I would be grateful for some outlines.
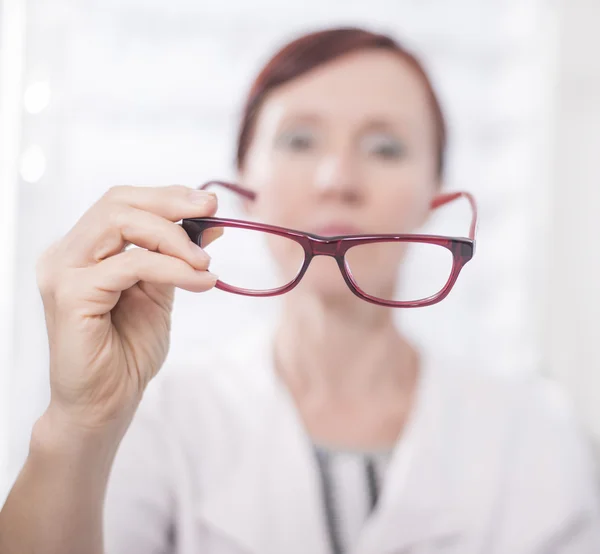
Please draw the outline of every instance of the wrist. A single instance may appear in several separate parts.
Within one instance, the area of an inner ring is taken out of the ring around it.
[[[91,425],[80,419],[74,417],[52,403],[36,422],[33,428],[30,445],[30,454],[50,459],[69,460],[69,464],[77,465],[79,461],[87,465],[90,470],[110,469],[111,464],[127,425],[116,421],[101,426]]]

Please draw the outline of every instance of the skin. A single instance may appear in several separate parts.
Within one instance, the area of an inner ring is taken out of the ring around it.
[[[66,236],[47,251],[38,264],[38,281],[44,305],[50,349],[51,402],[34,428],[28,457],[0,515],[0,552],[9,554],[102,553],[102,508],[109,472],[120,441],[129,425],[147,384],[162,366],[168,350],[171,313],[175,286],[200,293],[213,287],[217,278],[206,270],[210,259],[174,222],[183,218],[214,215],[218,204],[214,195],[176,186],[162,188],[116,187],[110,190],[83,216]],[[143,248],[123,250],[128,242]]]
[[[268,97],[258,118],[254,139],[240,173],[240,182],[258,191],[258,200],[247,207],[250,215],[278,225],[325,234],[360,233],[411,232],[427,218],[430,202],[440,186],[436,169],[435,128],[432,112],[419,77],[399,56],[389,52],[367,51],[344,56],[279,88]],[[318,442],[353,448],[390,448],[400,435],[410,409],[418,372],[417,354],[398,332],[392,321],[392,310],[365,303],[350,292],[332,258],[317,257],[299,286],[286,296],[276,344],[279,374],[293,395],[308,432]],[[364,289],[389,294],[394,288],[402,254],[395,246],[391,252],[381,248],[350,251],[349,256]],[[290,252],[278,240],[270,246],[284,275],[298,265],[296,251]]]
[[[217,205],[215,196],[176,186],[160,188],[114,187],[83,216],[72,230],[40,259],[38,281],[44,304],[50,348],[51,401],[47,410],[34,427],[28,458],[0,516],[0,551],[4,554],[102,553],[102,505],[112,461],[150,379],[158,372],[167,355],[174,287],[200,292],[212,288],[217,278],[207,271],[208,257],[173,223],[183,218],[214,215]],[[258,201],[247,208],[251,214],[271,223],[317,232],[352,223],[361,232],[408,231],[426,219],[428,202],[437,190],[433,119],[418,78],[398,57],[383,52],[364,52],[340,58],[278,89],[266,100],[239,180],[260,192]],[[418,356],[392,325],[391,311],[365,303],[350,294],[330,260],[317,259],[299,288],[288,295],[276,342],[278,374],[290,389],[309,434],[317,441],[357,447],[386,446],[397,440],[409,412],[418,375]],[[392,286],[400,259],[364,259],[375,268],[365,271],[365,279],[377,286]],[[270,245],[281,269],[285,272],[290,253]],[[143,247],[123,250],[128,243]],[[218,236],[203,237],[208,244]]]

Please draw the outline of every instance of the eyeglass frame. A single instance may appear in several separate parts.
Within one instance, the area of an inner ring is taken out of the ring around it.
[[[475,252],[478,211],[476,201],[471,193],[462,191],[437,194],[431,202],[430,207],[434,210],[460,198],[467,199],[473,212],[468,237],[453,237],[423,234],[383,234],[351,235],[328,237],[278,226],[236,219],[211,217],[183,219],[181,225],[193,242],[201,246],[202,233],[210,228],[227,227],[263,232],[287,238],[296,242],[302,246],[305,256],[304,261],[295,278],[284,286],[263,291],[238,287],[217,280],[215,288],[234,294],[256,297],[271,297],[284,294],[295,288],[303,278],[313,258],[320,255],[333,257],[336,261],[346,284],[353,293],[363,300],[377,305],[398,308],[413,308],[431,306],[445,299],[453,288],[463,267],[471,260]],[[411,301],[395,301],[382,299],[371,295],[362,290],[354,280],[345,260],[347,251],[356,246],[380,242],[397,242],[418,243],[438,245],[449,250],[453,257],[453,266],[447,282],[439,292],[423,299]],[[253,191],[234,183],[212,180],[198,188],[203,191],[212,186],[223,187],[251,201],[256,199],[257,194]]]

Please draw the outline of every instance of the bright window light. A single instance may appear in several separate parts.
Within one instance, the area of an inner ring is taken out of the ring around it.
[[[43,175],[46,169],[46,157],[41,147],[37,145],[32,145],[25,150],[21,157],[20,164],[20,173],[23,180],[30,183],[34,183],[39,181]]]
[[[24,95],[24,104],[25,110],[31,114],[37,114],[43,111],[49,105],[51,97],[51,89],[49,83],[45,81],[41,81],[30,84],[26,89]]]

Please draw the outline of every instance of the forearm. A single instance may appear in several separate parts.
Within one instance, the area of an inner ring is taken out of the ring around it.
[[[37,423],[33,431],[29,455],[0,515],[0,553],[5,554],[103,554],[102,530],[102,509],[108,478],[120,437],[113,432],[75,429],[58,424],[46,413]]]

